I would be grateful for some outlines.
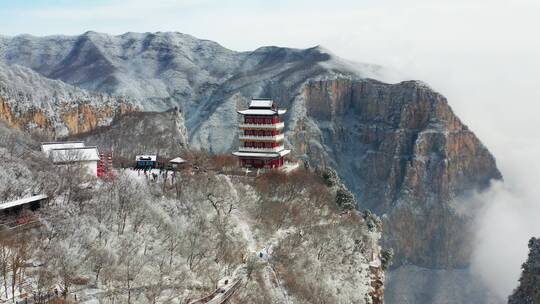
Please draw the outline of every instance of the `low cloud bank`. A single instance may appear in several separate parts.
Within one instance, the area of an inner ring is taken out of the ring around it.
[[[520,193],[516,193],[507,186],[501,183],[495,183],[489,191],[477,197],[486,204],[477,219],[476,244],[471,263],[471,270],[483,279],[492,292],[503,300],[510,294],[517,285],[521,270],[520,265],[526,260],[527,252],[527,244],[530,237],[539,235],[540,225],[538,218],[540,211],[539,206],[533,202],[529,201]]]
[[[533,236],[540,237],[540,164],[537,159],[540,154],[540,142],[529,141],[507,145],[501,165],[502,169],[507,168],[504,183],[498,182],[493,184],[489,190],[477,195],[472,199],[483,204],[476,218],[475,233],[476,244],[471,263],[471,270],[482,278],[494,294],[505,300],[517,285],[521,270],[521,265],[526,259],[528,251],[527,246],[528,240]]]

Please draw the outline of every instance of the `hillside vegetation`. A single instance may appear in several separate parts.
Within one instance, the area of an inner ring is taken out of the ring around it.
[[[240,280],[241,284],[229,303],[380,303],[382,296],[383,268],[378,241],[380,237],[380,221],[375,216],[342,209],[335,203],[339,180],[330,182],[319,174],[300,170],[289,175],[270,173],[255,178],[227,175],[212,171],[180,175],[175,182],[151,181],[130,170],[120,171],[113,181],[97,181],[78,172],[78,168],[49,167],[44,159],[41,169],[30,167],[29,154],[7,160],[6,168],[19,168],[27,178],[27,187],[31,188],[41,180],[53,180],[53,184],[42,186],[53,198],[41,211],[42,225],[39,229],[23,230],[19,233],[4,233],[0,243],[0,251],[17,258],[17,274],[5,271],[4,284],[42,294],[57,288],[59,297],[84,302],[97,300],[103,303],[185,303],[208,294],[228,280]],[[0,269],[13,269],[12,258],[0,259]],[[12,200],[33,191],[25,189],[17,193],[4,189]],[[8,287],[1,297],[11,297],[11,291]],[[26,152],[35,147],[29,138]],[[1,151],[8,154],[5,145]],[[39,159],[39,153],[31,156]],[[5,133],[13,130],[4,128]]]

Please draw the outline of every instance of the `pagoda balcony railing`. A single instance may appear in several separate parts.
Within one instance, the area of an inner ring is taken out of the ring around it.
[[[285,128],[284,127],[284,122],[280,122],[278,123],[267,123],[269,124],[263,123],[259,124],[253,123],[241,123],[238,128],[257,129],[277,130]]]
[[[250,135],[246,135],[242,134],[238,136],[240,140],[245,140],[262,141],[266,141],[275,142],[282,141],[284,138],[284,134],[280,134],[271,136],[264,136]]]
[[[280,145],[281,146],[270,148],[265,148],[247,147],[239,147],[239,151],[244,152],[278,152],[284,149],[284,146]]]

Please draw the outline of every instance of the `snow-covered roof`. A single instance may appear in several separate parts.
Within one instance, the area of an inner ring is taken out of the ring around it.
[[[286,110],[277,108],[272,99],[252,99],[250,103],[249,108],[245,110],[238,111],[238,113],[245,115],[276,115],[276,114],[280,115],[285,114]]]
[[[136,161],[143,160],[152,161],[156,161],[157,159],[157,155],[137,155],[136,157]]]
[[[48,156],[50,155],[50,151],[54,149],[78,148],[80,148],[85,147],[85,143],[81,141],[71,141],[69,142],[45,142],[41,143],[41,150]]]
[[[278,114],[278,112],[273,110],[267,109],[248,109],[246,110],[242,110],[237,112],[244,115],[273,115]]]
[[[249,108],[268,108],[268,109],[272,108],[272,106],[274,102],[272,99],[252,99],[250,103]]]
[[[173,159],[168,162],[178,164],[184,163],[187,161],[185,160],[180,157],[177,157]]]
[[[81,147],[58,149],[52,149],[50,152],[50,156],[54,163],[79,162],[82,161],[99,161],[99,155],[97,147],[93,147],[89,146],[90,147]]]
[[[290,153],[291,151],[292,150],[284,149],[286,150],[282,150],[278,152],[280,156],[284,156]]]
[[[0,210],[3,210],[11,208],[18,206],[27,204],[48,198],[48,196],[43,194],[39,195],[37,195],[9,202],[0,204]]]
[[[281,150],[281,151],[274,153],[269,153],[249,152],[233,152],[233,155],[237,156],[250,157],[261,157],[265,158],[276,157],[284,156],[290,153],[290,150]]]

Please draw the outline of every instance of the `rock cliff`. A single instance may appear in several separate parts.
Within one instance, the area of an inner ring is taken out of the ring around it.
[[[528,245],[529,249],[529,253],[527,261],[522,266],[523,271],[520,279],[519,280],[520,283],[518,287],[510,297],[508,303],[511,304],[536,304],[540,303],[540,239],[532,237]]]
[[[288,133],[297,154],[303,155],[314,164],[323,163],[336,168],[347,184],[357,195],[360,209],[368,208],[383,216],[386,244],[396,249],[395,265],[411,263],[426,267],[444,268],[463,267],[468,264],[470,245],[467,228],[469,217],[450,202],[458,196],[471,191],[487,187],[491,179],[501,179],[500,174],[490,153],[476,137],[453,113],[445,98],[420,82],[409,81],[391,85],[372,80],[333,79],[335,80],[308,81],[298,102],[302,102],[306,112]]]
[[[176,157],[187,148],[188,143],[187,132],[184,125],[184,119],[182,113],[176,110],[172,110],[165,112],[133,112],[117,116],[109,126],[105,126],[99,127],[89,132],[81,133],[69,137],[71,139],[84,141],[90,145],[95,145],[106,151],[113,148],[116,159],[133,160],[136,155],[153,153],[161,156]]]
[[[10,126],[29,131],[41,131],[52,137],[56,137],[90,131],[100,126],[108,125],[118,115],[139,109],[134,103],[125,97],[116,97],[103,93],[92,93],[55,80],[48,79],[25,67],[0,64],[0,118],[6,121]]]

